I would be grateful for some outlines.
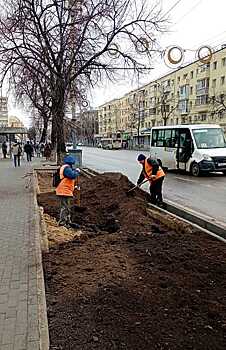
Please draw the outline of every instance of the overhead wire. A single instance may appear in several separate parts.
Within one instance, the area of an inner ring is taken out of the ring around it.
[[[167,12],[163,14],[162,18],[163,18],[171,12],[182,0],[178,0]]]

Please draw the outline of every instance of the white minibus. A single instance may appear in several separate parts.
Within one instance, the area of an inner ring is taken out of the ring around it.
[[[207,172],[223,172],[226,176],[226,145],[223,130],[219,125],[207,124],[194,125],[161,126],[152,128],[151,135],[151,141],[150,152],[152,157],[159,160],[163,167],[170,169],[179,169],[187,171],[190,171],[193,176],[198,176],[202,173]]]
[[[121,149],[122,147],[122,140],[120,139],[104,138],[102,138],[100,142],[101,143],[101,147],[104,149]]]

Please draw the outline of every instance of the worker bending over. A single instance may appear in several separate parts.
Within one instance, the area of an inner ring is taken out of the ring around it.
[[[163,206],[162,190],[162,185],[165,177],[165,173],[164,172],[157,161],[153,159],[149,158],[145,158],[147,157],[141,153],[136,160],[142,165],[142,170],[138,179],[137,184],[139,186],[145,178],[149,180],[150,186],[151,203],[153,204],[157,204],[161,206]]]
[[[70,212],[71,204],[71,199],[73,198],[73,194],[75,185],[75,180],[80,174],[80,169],[73,169],[73,165],[75,164],[75,159],[71,156],[66,156],[64,159],[64,164],[60,168],[60,180],[61,180],[59,184],[56,188],[56,194],[60,200],[60,218],[58,224],[60,226],[79,228],[79,225],[71,222],[71,210]]]

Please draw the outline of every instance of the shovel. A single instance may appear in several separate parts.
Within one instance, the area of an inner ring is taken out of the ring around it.
[[[86,207],[82,207],[81,205],[80,194],[80,184],[79,177],[77,177],[75,183],[74,193],[73,204],[72,206],[75,211],[83,213],[81,212],[83,212],[87,209]]]
[[[135,186],[126,192],[126,194],[131,194],[131,192],[133,192],[136,188],[140,188],[143,184],[150,180],[151,179],[147,179],[143,180],[140,184]]]

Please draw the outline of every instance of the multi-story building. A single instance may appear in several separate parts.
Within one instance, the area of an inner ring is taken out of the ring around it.
[[[18,117],[14,116],[9,116],[9,127],[16,128],[14,127],[19,128],[24,128],[24,124],[23,123]]]
[[[75,141],[76,143],[80,142],[86,145],[94,145],[96,142],[95,135],[97,135],[98,131],[98,114],[96,109],[92,109],[81,111],[80,113],[76,113],[73,119],[67,119],[65,123],[65,127],[68,126],[68,131],[66,134],[68,141],[74,142]]]
[[[0,97],[0,127],[7,127],[8,125],[8,98],[6,97]]]
[[[136,90],[130,92],[121,98],[106,103],[100,107],[98,115],[99,117],[99,134],[104,136],[107,133],[112,134],[120,132],[122,139],[132,134],[136,144],[149,144],[150,133],[151,127],[159,125],[170,125],[200,123],[215,123],[220,124],[226,132],[226,48],[225,47],[213,53],[210,63],[203,64],[198,60],[172,72]]]

